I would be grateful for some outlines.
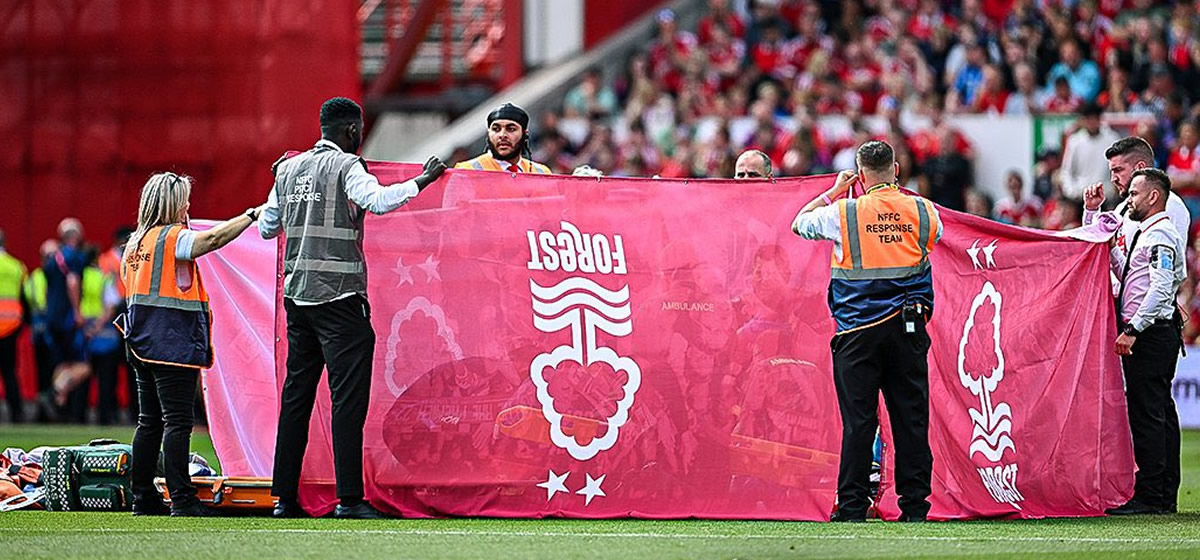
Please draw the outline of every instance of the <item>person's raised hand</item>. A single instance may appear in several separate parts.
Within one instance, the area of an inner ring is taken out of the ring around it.
[[[415,180],[419,189],[423,189],[438,179],[446,171],[446,165],[436,156],[432,156],[424,163],[422,172]]]
[[[1096,183],[1089,186],[1084,189],[1084,204],[1086,210],[1093,211],[1099,210],[1105,198],[1104,187],[1102,183]]]

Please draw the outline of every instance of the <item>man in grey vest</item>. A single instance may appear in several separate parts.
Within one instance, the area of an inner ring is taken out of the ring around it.
[[[437,179],[447,167],[436,157],[429,158],[419,176],[395,185],[381,186],[357,154],[363,139],[363,117],[360,105],[341,96],[324,102],[320,112],[322,138],[310,151],[274,163],[275,183],[258,226],[264,239],[286,233],[284,291],[288,341],[287,374],[282,393],[274,462],[272,494],[280,498],[273,514],[277,517],[304,516],[297,499],[300,474],[317,387],[323,369],[328,368],[332,403],[332,432],[338,504],[335,518],[379,518],[384,516],[363,499],[363,431],[369,400],[375,337],[370,321],[363,239],[365,212],[383,214],[397,209]]]

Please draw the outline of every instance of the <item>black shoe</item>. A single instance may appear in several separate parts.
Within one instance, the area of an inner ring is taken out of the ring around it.
[[[304,518],[309,517],[306,511],[301,508],[296,501],[280,500],[276,505],[271,515],[276,518]]]
[[[926,515],[911,515],[902,513],[897,520],[898,522],[909,523],[925,523],[927,520]]]
[[[160,500],[154,502],[150,502],[143,504],[135,503],[132,507],[132,515],[137,516],[166,516],[171,514],[171,509],[167,504]]]
[[[347,519],[385,519],[389,517],[366,502],[360,502],[359,504],[348,507],[341,505],[336,506],[334,513],[334,518]]]
[[[1165,514],[1170,514],[1169,509],[1150,505],[1139,501],[1135,499],[1132,499],[1124,505],[1106,510],[1106,514],[1111,516],[1140,515],[1148,514],[1152,515]]]
[[[212,508],[197,503],[192,505],[183,507],[172,507],[170,511],[170,516],[175,517],[221,517],[222,513]]]
[[[861,523],[866,522],[865,513],[856,515],[846,514],[839,510],[832,515],[829,522]]]

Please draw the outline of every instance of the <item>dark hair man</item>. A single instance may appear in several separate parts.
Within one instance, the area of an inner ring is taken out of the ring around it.
[[[742,152],[736,161],[734,178],[738,180],[768,180],[773,179],[773,174],[771,161],[769,156],[765,153],[759,150],[752,149]]]
[[[529,141],[529,116],[522,108],[510,103],[505,103],[489,114],[487,120],[487,130],[486,151],[478,157],[455,165],[454,169],[471,169],[483,171],[497,171],[517,173],[527,173],[548,174],[552,172],[547,166],[522,156],[531,156]]]
[[[1138,224],[1127,248],[1112,244],[1110,266],[1120,283],[1117,296],[1120,333],[1115,342],[1115,350],[1121,356],[1130,425],[1137,468],[1133,496],[1126,504],[1108,511],[1111,515],[1175,513],[1180,482],[1180,427],[1171,388],[1182,343],[1175,300],[1178,289],[1186,278],[1185,245],[1166,210],[1172,182],[1164,171],[1146,167],[1133,172],[1128,191],[1126,218]]]
[[[878,426],[878,394],[882,389],[889,412],[896,449],[896,484],[902,521],[924,521],[928,512],[933,459],[928,442],[929,397],[927,355],[931,343],[925,327],[933,308],[932,271],[928,255],[942,235],[943,226],[934,204],[920,197],[907,195],[894,183],[899,171],[891,145],[873,140],[859,147],[856,156],[858,172],[840,171],[833,187],[803,206],[793,223],[793,231],[805,239],[834,241],[829,303],[837,330],[832,341],[834,376],[843,427],[837,510],[831,521],[864,521],[869,505],[869,474],[873,457],[872,446]],[[868,188],[859,199],[833,200],[848,193],[857,178]]]
[[[1110,179],[1122,201],[1114,209],[1115,214],[1126,218],[1116,238],[1117,244],[1123,248],[1138,226],[1138,221],[1129,219],[1127,197],[1134,172],[1141,169],[1154,167],[1155,155],[1152,146],[1144,139],[1137,136],[1129,136],[1115,142],[1107,148],[1104,154],[1108,161]],[[1171,192],[1166,202],[1166,210],[1181,238],[1187,240],[1190,227],[1190,214],[1183,200],[1176,194]],[[1084,190],[1085,212],[1082,220],[1085,225],[1093,222],[1105,198],[1102,183],[1095,183]]]
[[[419,176],[395,185],[381,186],[357,154],[363,139],[363,116],[359,104],[338,96],[325,102],[320,109],[321,138],[312,149],[291,158],[282,158],[274,164],[275,183],[258,226],[263,238],[272,238],[286,230],[284,291],[288,341],[287,374],[282,393],[274,462],[272,494],[280,498],[274,513],[278,518],[304,515],[297,502],[299,478],[308,437],[308,426],[322,369],[328,368],[332,402],[332,433],[338,504],[335,518],[379,518],[383,515],[363,500],[363,430],[369,401],[375,337],[370,320],[363,239],[365,211],[380,215],[397,209],[435,181],[446,169],[438,157],[429,157]]]

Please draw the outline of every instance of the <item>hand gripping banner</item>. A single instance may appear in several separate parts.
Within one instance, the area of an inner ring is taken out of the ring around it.
[[[789,231],[796,210],[833,181],[827,176],[764,183],[529,176],[454,170],[400,211],[366,220],[369,297],[377,341],[364,453],[367,498],[383,510],[408,516],[605,517],[825,520],[834,506],[841,430],[828,345],[834,329],[826,303],[831,245],[800,240]],[[930,326],[931,443],[935,460],[931,516],[937,518],[1097,516],[1132,492],[1132,460],[1107,282],[1106,246],[1069,240],[942,211],[946,235],[933,254],[937,310]],[[277,263],[261,257],[263,242],[245,237],[222,251],[222,258],[202,265],[213,299],[218,365],[204,377],[212,435],[228,474],[269,476],[277,406],[264,403],[263,386],[281,387],[286,343],[281,310],[268,295],[240,296],[277,286]],[[302,506],[321,515],[335,506],[328,389],[322,384],[311,425],[301,491]],[[886,434],[880,513],[897,515],[890,476],[892,450]],[[385,183],[413,176],[416,166],[373,162],[370,169]],[[273,371],[268,357],[245,349],[275,348]]]

